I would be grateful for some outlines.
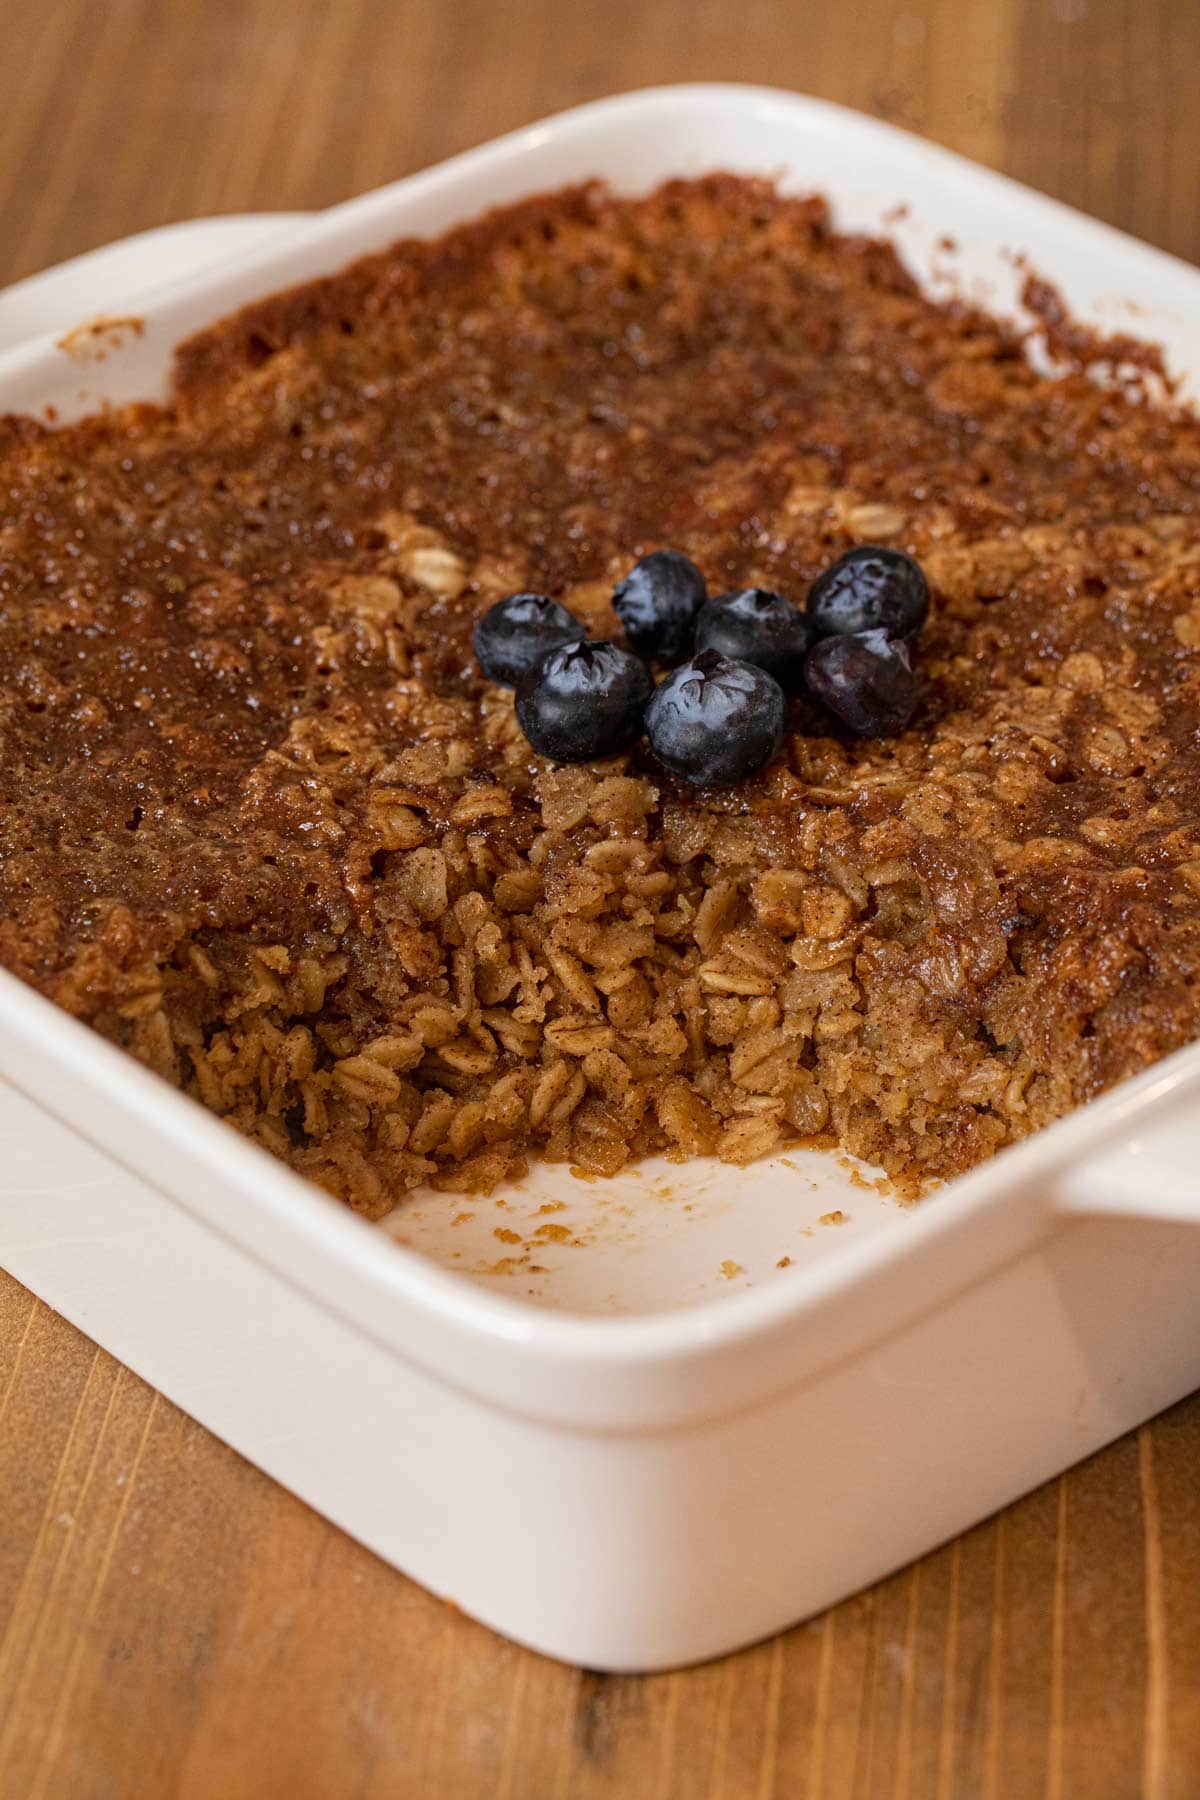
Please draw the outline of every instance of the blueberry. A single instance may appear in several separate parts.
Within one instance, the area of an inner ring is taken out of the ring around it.
[[[804,672],[809,691],[827,707],[849,731],[864,737],[878,737],[900,732],[908,723],[919,699],[919,685],[910,665],[908,645],[879,629],[853,635],[822,637],[809,653]]]
[[[758,587],[711,598],[698,614],[694,643],[697,651],[712,649],[724,657],[752,663],[774,677],[786,691],[795,691],[802,683],[804,658],[814,636],[808,618],[782,596]]]
[[[646,728],[653,751],[666,768],[695,785],[732,785],[742,780],[771,760],[779,751],[783,739],[785,704],[782,688],[770,674],[749,662],[729,659],[708,648],[677,669],[658,686],[646,711]]]
[[[472,640],[476,658],[485,678],[500,685],[515,686],[551,649],[586,638],[584,627],[561,605],[541,594],[523,593],[506,597],[487,610],[475,624]]]
[[[643,556],[614,590],[613,605],[633,648],[641,655],[659,662],[676,661],[690,650],[695,617],[707,596],[706,582],[698,569],[686,556],[674,551],[660,551]]]
[[[642,660],[609,642],[580,641],[555,648],[519,684],[514,705],[518,724],[536,753],[565,763],[609,756],[629,748],[642,732],[645,707],[653,691],[653,678]]]
[[[920,565],[905,553],[885,547],[862,545],[852,549],[819,574],[807,597],[807,611],[816,635],[851,634],[880,629],[897,638],[909,638],[919,633],[929,613],[929,587]]]

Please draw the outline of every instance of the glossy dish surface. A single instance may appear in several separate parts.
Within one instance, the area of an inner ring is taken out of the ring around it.
[[[406,1246],[382,1253],[378,1233],[21,983],[0,974],[0,1101],[11,1151],[0,1193],[0,1255],[14,1274],[233,1445],[382,1555],[486,1622],[548,1653],[600,1668],[660,1668],[721,1652],[805,1616],[963,1528],[1186,1392],[1200,1380],[1193,1319],[1200,1251],[1192,1167],[1200,1058],[1188,1048],[948,1185],[929,1206],[897,1208],[824,1152],[797,1153],[798,1174],[770,1157],[737,1172],[709,1159],[618,1174],[602,1191],[547,1163],[462,1223],[444,1195],[420,1193],[388,1223]],[[1102,331],[1136,322],[1184,376],[1200,367],[1195,271],[905,134],[799,96],[713,87],[640,93],[565,115],[292,229],[287,241],[176,281],[149,263],[142,281],[92,289],[103,312],[138,316],[142,329],[97,360],[68,359],[50,337],[0,355],[5,407],[75,417],[102,403],[161,398],[175,344],[263,294],[326,274],[403,236],[432,236],[492,206],[599,174],[625,193],[712,169],[781,172],[784,193],[827,192],[838,228],[892,236],[926,292],[964,291],[1004,314],[1019,312],[1018,248]],[[508,1250],[494,1230],[565,1203],[574,1241]]]

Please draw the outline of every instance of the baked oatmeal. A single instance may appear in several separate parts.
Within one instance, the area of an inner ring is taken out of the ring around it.
[[[0,433],[0,962],[302,1172],[370,1215],[417,1183],[483,1190],[540,1155],[606,1174],[652,1150],[746,1162],[801,1137],[839,1143],[910,1186],[955,1174],[1195,1037],[1200,1029],[1200,423],[1070,369],[1054,380],[1032,370],[1017,334],[977,310],[923,299],[888,244],[835,234],[820,200],[780,198],[768,184],[716,176],[628,202],[595,185],[538,198],[258,304],[182,346],[169,407],[138,406],[58,430],[10,418]],[[864,541],[904,549],[925,569],[933,607],[917,652],[923,697],[908,728],[876,741],[846,736],[806,700],[791,700],[782,754],[736,786],[696,789],[666,771],[643,742],[609,759],[561,766],[535,756],[516,725],[511,692],[482,679],[470,651],[472,625],[497,599],[521,589],[555,597],[599,639],[618,635],[611,591],[636,557],[669,546],[694,559],[712,591],[760,586],[800,600],[831,560]]]

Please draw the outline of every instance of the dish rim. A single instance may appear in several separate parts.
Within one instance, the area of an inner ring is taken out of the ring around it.
[[[1055,1183],[1063,1171],[1137,1130],[1169,1096],[1200,1087],[1200,1043],[1193,1044],[963,1176],[911,1212],[903,1234],[849,1243],[829,1260],[792,1267],[787,1280],[709,1298],[690,1306],[616,1317],[552,1310],[488,1290],[394,1242],[382,1245],[380,1232],[47,1000],[0,969],[1,1063],[29,1048],[67,1077],[195,1159],[248,1214],[215,1204],[182,1197],[63,1110],[50,1109],[99,1150],[356,1328],[368,1330],[398,1355],[428,1360],[385,1325],[388,1306],[465,1333],[477,1349],[498,1345],[545,1366],[634,1370],[650,1362],[667,1365],[772,1338],[807,1315],[837,1306],[852,1291],[900,1260],[910,1265],[939,1240],[959,1240],[958,1286],[983,1259],[963,1243],[963,1234],[1025,1195],[1035,1203],[1023,1227],[1001,1234],[1015,1255],[1027,1229],[1055,1230],[1070,1216],[1054,1202]],[[221,317],[220,295],[264,275],[263,294],[306,280],[347,222],[360,226],[409,198],[433,205],[451,182],[504,161],[515,174],[528,154],[583,126],[704,105],[753,115],[762,122],[797,111],[876,140],[882,150],[902,141],[946,177],[1050,212],[1095,235],[1098,244],[1189,281],[1200,298],[1200,274],[1177,259],[952,152],[833,103],[763,87],[704,83],[640,89],[566,110],[312,217],[293,241],[235,256],[217,269],[163,282],[130,297],[170,332],[179,309],[213,305],[208,319]],[[0,355],[0,393],[19,379],[36,378],[47,357],[61,355],[49,333]],[[275,1231],[286,1256],[268,1256],[254,1238]],[[46,1095],[27,1088],[9,1066],[6,1078],[44,1107]],[[376,1303],[365,1320],[363,1284]]]

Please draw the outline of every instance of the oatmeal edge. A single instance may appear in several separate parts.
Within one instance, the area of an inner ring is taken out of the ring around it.
[[[778,198],[766,184],[714,176],[629,203],[593,186],[536,199],[254,306],[182,347],[171,408],[136,407],[54,432],[13,417],[0,428],[0,962],[354,1207],[376,1215],[415,1182],[483,1190],[540,1154],[605,1174],[654,1149],[748,1161],[798,1137],[825,1136],[909,1185],[960,1171],[1197,1035],[1200,958],[1200,424],[1069,373],[1054,382],[1032,372],[1013,333],[977,311],[923,300],[887,245],[833,234],[822,202]],[[740,789],[696,794],[664,775],[644,747],[603,764],[557,768],[534,757],[514,726],[510,695],[476,675],[468,635],[483,607],[519,588],[555,594],[599,636],[612,634],[611,586],[644,551],[672,545],[697,561],[712,590],[760,585],[800,598],[823,565],[857,541],[894,543],[922,560],[934,598],[919,657],[927,695],[911,727],[894,741],[842,742],[799,700],[782,757]]]

